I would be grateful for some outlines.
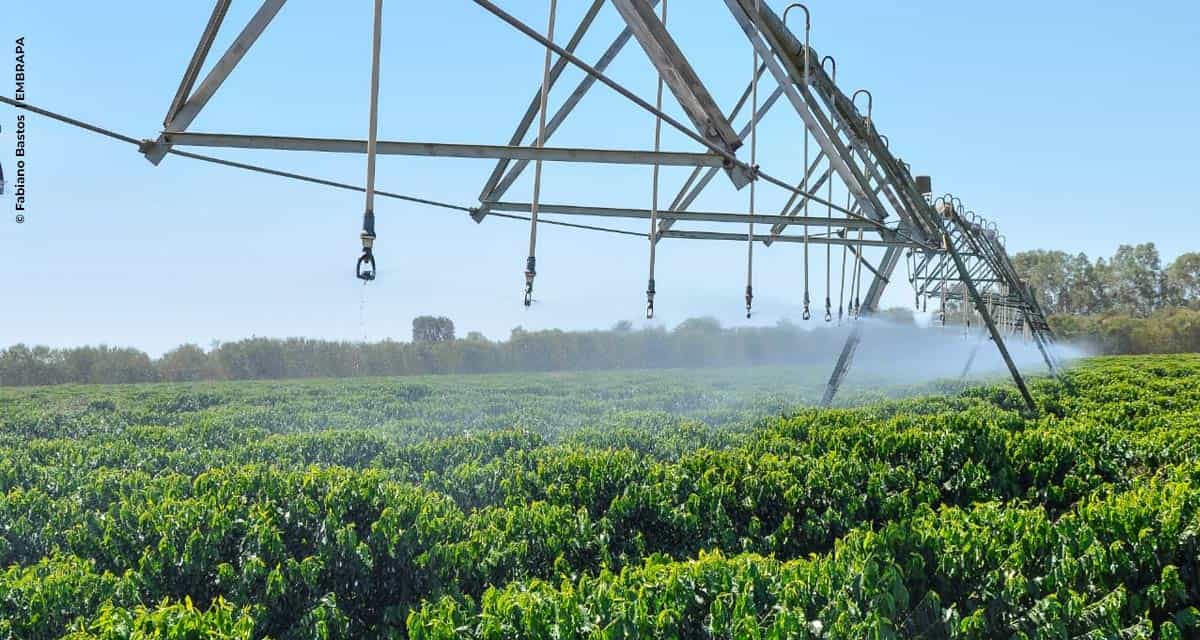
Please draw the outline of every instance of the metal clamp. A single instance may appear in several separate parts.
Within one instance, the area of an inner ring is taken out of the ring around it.
[[[746,310],[746,317],[747,319],[751,318],[752,313],[752,309],[753,293],[752,286],[747,285],[745,294]]]

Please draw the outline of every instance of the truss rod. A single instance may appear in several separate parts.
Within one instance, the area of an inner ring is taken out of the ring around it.
[[[915,182],[903,164],[896,159],[882,140],[869,117],[865,121],[858,116],[852,99],[846,97],[838,88],[833,78],[822,68],[815,70],[811,77],[815,92],[822,98],[831,114],[849,127],[848,135],[866,145],[867,149],[875,159],[873,170],[879,180],[878,169],[882,169],[902,202],[908,206],[918,228],[922,234],[930,234],[936,227],[931,218],[935,212],[917,190]],[[894,207],[901,204],[892,199]]]
[[[686,210],[703,191],[717,174],[715,167],[705,170],[697,167],[689,176],[677,194],[670,207],[670,211],[679,211]],[[756,113],[751,115],[751,122],[747,122],[739,132],[739,137],[743,138],[747,137],[754,122],[759,120],[767,114],[782,94],[782,87],[777,86]],[[748,84],[728,116],[728,121],[733,121],[750,98],[755,84],[766,70],[766,65],[760,65],[752,82]],[[674,220],[664,220],[659,225],[656,243],[662,232],[672,227]],[[700,176],[702,170],[704,175]]]
[[[190,96],[202,66],[210,51],[214,40],[227,13],[232,0],[217,0],[211,15],[186,69],[175,96],[163,121],[163,127],[169,127],[171,122]]]
[[[683,110],[706,139],[733,154],[742,144],[742,140],[736,133],[662,22],[655,15],[652,6],[644,0],[612,0],[613,5],[630,28],[660,77],[669,88]],[[738,166],[730,168],[730,177],[738,189],[746,185],[753,179],[753,173]],[[751,70],[758,71],[756,63]]]
[[[658,211],[657,217],[663,220],[713,222],[746,224],[752,221],[757,224],[770,224],[785,220],[794,223],[825,224],[829,220],[824,217],[800,217],[764,214],[751,215],[743,213],[688,211]],[[651,219],[651,211],[647,209],[540,203],[539,210],[546,213],[566,215],[640,219]],[[489,204],[493,211],[517,212],[529,210],[530,204],[522,202],[495,202]],[[865,221],[854,219],[834,219],[832,227],[873,230],[875,225]]]
[[[864,239],[860,242],[855,239],[847,239],[809,235],[808,242],[815,244],[829,244],[837,246],[845,245],[854,246],[898,248],[905,248],[914,246],[910,241],[902,240],[872,240]],[[700,240],[713,240],[747,242],[748,235],[744,233],[713,232],[705,231],[682,231],[673,229],[663,233],[661,237]],[[773,242],[781,242],[804,243],[804,236],[781,235],[773,238]],[[772,236],[763,234],[756,234],[751,238],[755,242],[763,242]]]
[[[479,198],[481,205],[474,217],[479,223],[488,212],[486,201],[499,199],[528,163],[524,161],[506,175],[510,159],[499,159],[480,192]],[[546,127],[546,139],[556,130],[560,114],[566,117],[595,81],[593,77],[585,75],[568,99],[559,109]],[[526,111],[510,139],[509,146],[521,145],[540,108],[540,90],[535,92]],[[565,47],[573,54],[606,0],[595,0]],[[613,42],[597,63],[597,69],[603,70],[624,46],[632,35],[627,27]],[[551,70],[549,86],[553,87],[568,64],[567,59],[559,57]],[[502,185],[502,179],[512,175],[512,179]],[[649,0],[655,4],[660,0]],[[547,140],[541,140],[543,147]]]
[[[262,34],[285,4],[286,0],[264,0],[262,5],[204,79],[196,90],[178,110],[165,128],[184,131],[202,110],[239,63],[249,49]],[[160,163],[170,145],[160,137],[158,141],[145,147],[144,154],[149,161],[156,165]]]
[[[699,174],[703,169],[697,168],[692,173],[681,188],[671,206],[672,211],[686,210],[703,191],[716,175],[718,169],[710,168],[705,171],[705,175],[696,181]],[[739,132],[739,137],[744,138],[748,136],[752,126],[763,118],[771,109],[782,95],[782,87],[777,86]],[[751,82],[731,111],[728,120],[734,120],[751,95],[754,86]],[[663,220],[659,225],[659,234],[673,226],[673,220]],[[755,83],[765,70],[765,65],[760,65],[755,78]]]

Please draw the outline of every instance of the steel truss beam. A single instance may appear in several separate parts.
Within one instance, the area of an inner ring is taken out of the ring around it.
[[[532,99],[506,146],[420,142],[379,142],[378,154],[493,159],[497,161],[479,195],[480,207],[469,211],[478,222],[490,211],[525,213],[532,204],[502,200],[531,160],[694,167],[667,211],[656,212],[660,222],[652,238],[804,243],[846,246],[873,275],[860,315],[874,314],[904,250],[922,250],[909,278],[919,297],[971,302],[991,334],[1026,402],[1034,409],[1033,400],[1007,350],[991,314],[996,310],[1018,310],[1001,320],[1029,329],[1051,371],[1058,373],[1051,346],[1054,338],[1040,304],[1016,271],[1003,246],[986,223],[966,222],[954,207],[935,207],[918,189],[908,167],[890,151],[869,117],[864,117],[821,66],[816,52],[796,38],[776,13],[760,0],[725,0],[727,7],[763,63],[728,116],[723,113],[654,10],[660,0],[611,0],[626,26],[592,67],[574,55],[606,0],[591,0],[565,49],[487,0],[473,1],[558,56],[543,83],[548,88],[556,83],[569,64],[583,70],[585,76],[549,119],[541,138],[523,146],[533,122],[539,115],[541,89]],[[231,2],[218,0],[164,118],[164,130],[154,142],[144,141],[139,148],[155,165],[176,145],[356,153],[367,153],[367,141],[297,137],[190,133],[186,130],[281,9],[286,0],[263,0],[259,9],[197,88],[196,83]],[[703,153],[544,147],[597,80],[704,147]],[[797,186],[748,165],[735,155],[745,137],[781,96],[788,100],[819,148]],[[738,189],[756,178],[789,191],[791,197],[777,215],[688,210],[720,169],[725,169]],[[690,127],[639,97],[603,73],[631,38],[636,40],[689,119]],[[651,218],[649,209],[540,203],[541,213],[636,219]],[[855,323],[828,383],[823,403],[831,402],[846,375],[862,337],[863,323]],[[732,125],[763,73],[769,73],[778,86],[738,132]],[[767,235],[674,229],[671,225],[678,221],[772,225]],[[853,201],[844,208],[821,198],[817,192],[836,176],[844,183]],[[781,235],[789,225],[829,227],[825,234]],[[810,201],[826,205],[846,217],[804,215]],[[879,265],[872,265],[862,253],[867,246],[885,248]],[[867,231],[878,237],[850,239],[851,230]],[[899,223],[884,225],[892,213]],[[813,180],[823,162],[828,166]],[[975,359],[974,349],[964,373]],[[961,203],[947,194],[946,202]]]
[[[390,155],[535,160],[568,162],[678,166],[719,167],[725,162],[722,157],[709,153],[657,152],[652,151],[488,145],[424,142],[378,141],[377,154]],[[199,133],[166,131],[162,137],[168,144],[182,146],[346,153],[366,153],[367,141],[363,140],[229,134]]]
[[[780,33],[767,27],[765,16],[775,17],[775,24],[786,34],[786,29],[770,9],[756,0],[725,0],[733,16],[776,80],[783,89],[785,95],[811,135],[833,164],[834,168],[862,209],[871,218],[882,221],[887,213],[879,202],[870,192],[865,179],[857,168],[846,160],[850,155],[838,137],[829,135],[833,127],[820,111],[811,108],[812,98],[805,84],[805,77],[792,52],[800,51],[798,47],[790,48],[780,40]],[[799,65],[803,65],[802,55]]]
[[[935,211],[916,190],[915,181],[901,162],[894,157],[875,129],[873,123],[859,114],[852,100],[840,91],[823,69],[818,66],[813,71],[810,77],[815,93],[821,97],[826,107],[850,139],[849,149],[859,154],[871,177],[877,181],[880,189],[887,187],[885,195],[900,216],[916,228],[919,237],[929,238],[937,228]],[[818,55],[813,50],[809,57],[814,58]]]

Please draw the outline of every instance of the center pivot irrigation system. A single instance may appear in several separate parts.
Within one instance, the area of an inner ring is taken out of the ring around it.
[[[8,98],[3,102],[133,144],[155,165],[171,154],[366,193],[357,276],[366,282],[376,278],[374,201],[377,196],[466,212],[478,223],[491,216],[527,220],[530,226],[524,304],[530,305],[536,273],[536,243],[539,223],[630,235],[650,240],[646,317],[654,314],[656,245],[664,239],[744,242],[747,248],[745,303],[748,318],[753,304],[753,253],[756,244],[793,243],[803,244],[803,319],[812,317],[809,284],[810,245],[825,246],[824,321],[852,322],[852,328],[827,385],[822,402],[831,403],[862,340],[862,318],[876,312],[883,292],[904,259],[917,306],[925,310],[934,298],[943,324],[951,313],[967,327],[976,318],[987,328],[966,366],[987,338],[997,347],[1029,409],[1037,408],[1004,340],[1018,335],[1035,343],[1052,374],[1059,374],[1053,335],[1033,292],[1019,279],[995,225],[966,210],[958,197],[933,197],[930,177],[912,175],[909,166],[894,155],[872,121],[872,94],[862,89],[848,96],[836,85],[836,62],[811,47],[809,9],[795,2],[778,15],[762,0],[721,0],[750,45],[753,64],[747,88],[729,111],[722,110],[667,28],[667,0],[593,0],[565,46],[554,41],[557,0],[550,0],[545,32],[525,24],[488,0],[471,1],[546,49],[539,86],[506,146],[377,140],[383,0],[375,0],[368,139],[360,140],[192,132],[188,128],[287,1],[266,0],[199,84],[199,76],[232,0],[218,0],[165,116],[163,129],[155,140],[138,140]],[[468,207],[375,190],[375,167],[378,154],[493,159],[496,165],[480,192],[477,206]],[[653,150],[552,147],[546,144],[597,81],[654,116]],[[649,208],[622,208],[541,202],[542,162],[648,165],[652,188]],[[367,155],[366,188],[183,151],[180,146],[360,153]],[[802,176],[789,182],[764,172],[756,163],[761,119],[781,100],[803,121]],[[605,70],[633,38],[657,73],[657,97],[652,104],[607,76]],[[626,25],[595,63],[584,62],[574,52],[608,1]],[[748,187],[748,212],[691,211],[694,201],[721,172],[739,190]],[[647,233],[543,219],[543,214],[649,220]],[[661,166],[692,166],[692,171],[667,207],[659,206]],[[548,113],[548,94],[570,64],[583,72],[583,78],[554,113]],[[759,213],[755,201],[759,182],[785,191],[790,197],[779,213]],[[664,123],[703,147],[697,152],[664,151],[660,148]],[[531,202],[505,201],[505,194],[532,161],[534,168]],[[680,121],[663,111],[664,86],[669,90],[689,122]],[[833,305],[833,247],[841,247],[840,289]],[[674,225],[688,222],[713,224],[727,231],[682,230]],[[787,25],[792,10],[803,13],[802,38]],[[834,182],[847,194],[845,206],[834,202]],[[759,84],[775,87],[760,101]],[[742,127],[733,124],[749,103]],[[536,119],[536,137],[524,144]],[[871,274],[863,292],[863,269]],[[748,153],[738,156],[748,140]]]

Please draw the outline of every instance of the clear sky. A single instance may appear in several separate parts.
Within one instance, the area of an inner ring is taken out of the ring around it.
[[[459,327],[502,339],[514,327],[604,328],[623,318],[643,322],[647,241],[541,227],[535,304],[530,311],[520,305],[528,224],[491,218],[478,226],[462,215],[384,199],[378,205],[380,280],[365,288],[352,277],[363,196],[169,157],[155,168],[132,148],[33,116],[28,129],[28,220],[13,223],[11,189],[0,202],[0,343],[133,345],[155,354],[182,342],[208,343],[253,335],[406,340],[414,314],[448,314]],[[904,2],[811,0],[814,48],[838,59],[840,86],[873,90],[875,122],[899,156],[999,224],[1011,251],[1046,247],[1107,256],[1121,243],[1154,241],[1167,259],[1197,248],[1196,159],[1200,133],[1193,116],[1200,88],[1200,6],[1193,2]],[[206,0],[182,2],[56,3],[8,1],[0,29],[6,51],[17,36],[26,38],[27,101],[136,136],[154,138],[212,4]],[[505,143],[541,77],[542,49],[468,0],[419,3],[386,2],[380,130],[382,139]],[[371,2],[291,1],[191,127],[196,131],[364,138],[366,134]],[[662,242],[659,252],[658,321],[670,327],[687,316],[711,313],[729,324],[743,323],[744,244]],[[727,108],[750,80],[751,48],[719,1],[671,0],[669,24],[716,99]],[[388,157],[380,160],[379,188],[471,205],[493,164],[475,160]],[[649,207],[650,168],[546,164],[543,200]],[[552,144],[649,149],[653,118],[597,85]],[[801,246],[777,246],[755,251],[756,324],[798,317],[803,279]],[[772,174],[796,180],[802,156],[800,124],[782,102],[760,129],[760,164]],[[213,150],[214,154],[361,184],[365,163],[361,156]],[[611,76],[652,100],[652,68],[632,42],[611,69]],[[747,194],[718,179],[695,208],[744,212]],[[579,51],[592,61],[620,29],[616,11],[608,5]],[[209,62],[217,58],[259,3],[236,1]],[[0,106],[0,160],[11,180],[14,110]],[[498,4],[543,29],[546,1],[509,0]],[[566,40],[588,2],[559,0],[558,41]],[[810,279],[813,300],[824,298],[824,248],[812,247]],[[777,212],[786,194],[766,186],[759,191],[760,211]],[[686,172],[663,170],[664,200],[675,194]],[[884,304],[910,304],[911,293],[901,277]],[[550,98],[558,104],[581,76],[572,70]],[[509,193],[509,199],[529,200],[532,170]],[[667,133],[665,149],[696,150],[680,134]],[[4,94],[12,96],[11,60],[1,63]],[[682,114],[668,96],[668,113]]]

